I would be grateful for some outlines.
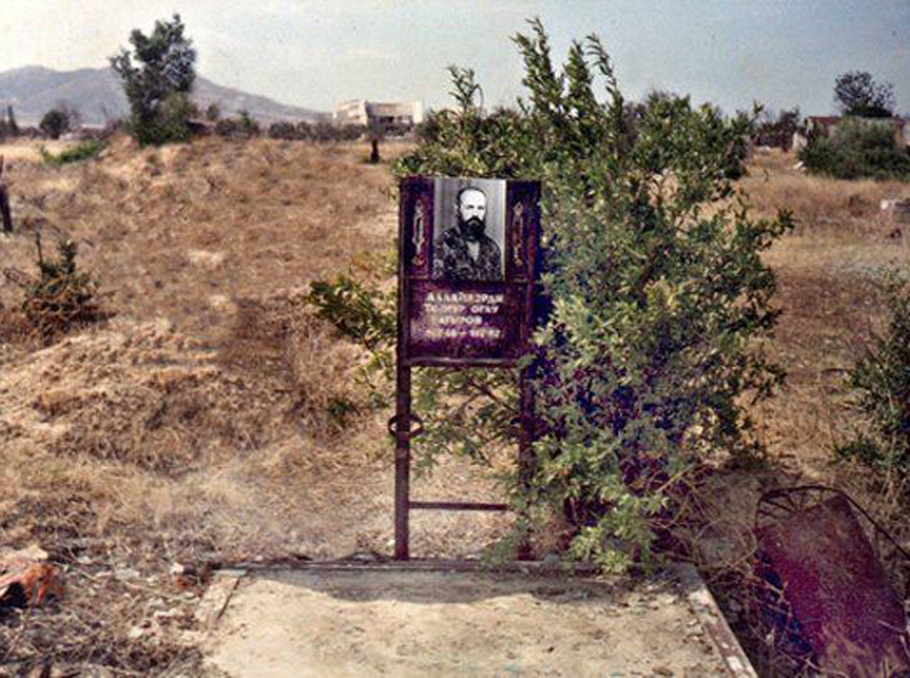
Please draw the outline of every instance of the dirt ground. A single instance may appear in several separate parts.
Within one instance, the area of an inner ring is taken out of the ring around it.
[[[354,572],[285,571],[259,575],[241,583],[208,645],[208,664],[238,678],[297,676],[687,676],[692,678],[725,675],[726,670],[718,652],[688,606],[680,584],[670,578],[630,588],[601,581],[569,579],[559,575],[487,574],[461,572],[403,572],[374,570]]]
[[[199,647],[182,639],[194,627],[190,610],[205,592],[204,576],[189,587],[170,573],[175,566],[390,553],[392,534],[392,454],[385,426],[390,411],[365,406],[354,379],[365,356],[315,316],[304,298],[310,281],[343,273],[388,285],[397,227],[389,165],[369,166],[367,145],[204,139],[152,151],[119,137],[95,160],[55,168],[43,165],[33,143],[4,146],[16,231],[0,237],[0,268],[35,275],[37,232],[48,255],[60,237],[77,241],[80,267],[96,277],[111,319],[48,343],[22,340],[4,323],[0,329],[0,549],[40,544],[63,570],[70,592],[45,610],[0,618],[0,676],[49,665],[72,671],[107,670],[125,675],[199,670]],[[801,225],[766,254],[778,274],[781,320],[766,349],[790,374],[778,397],[752,410],[770,452],[753,467],[719,465],[705,498],[715,519],[699,533],[703,573],[722,593],[730,575],[749,567],[754,504],[765,489],[812,480],[842,486],[899,533],[904,522],[866,486],[862,472],[831,464],[833,447],[858,425],[847,405],[844,372],[881,322],[881,306],[871,282],[888,265],[910,266],[910,231],[898,234],[878,210],[879,200],[910,197],[906,184],[838,181],[810,178],[792,169],[792,155],[758,154],[743,182],[761,216],[789,204]],[[412,519],[412,552],[419,557],[474,557],[507,533],[509,516],[421,513]],[[415,480],[414,498],[498,501],[502,498],[491,472],[448,458],[433,475]],[[487,613],[502,599],[526,606],[539,597],[518,588],[475,600]],[[0,314],[9,319],[21,301],[21,289],[0,276]],[[374,591],[377,602],[410,606],[409,614],[434,608]],[[262,583],[312,597],[331,595],[289,582]],[[731,596],[726,611],[735,624],[743,607]],[[386,161],[406,147],[383,147]]]

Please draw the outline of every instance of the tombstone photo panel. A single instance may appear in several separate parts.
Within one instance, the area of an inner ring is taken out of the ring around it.
[[[539,183],[488,179],[433,177],[410,177],[401,182],[399,270],[399,350],[404,363],[411,365],[510,365],[524,350],[531,334],[538,277],[539,221]]]

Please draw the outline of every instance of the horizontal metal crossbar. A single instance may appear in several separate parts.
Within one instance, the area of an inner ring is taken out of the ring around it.
[[[495,503],[448,502],[420,501],[410,501],[408,505],[408,509],[428,509],[451,510],[501,511],[507,511],[509,507],[505,504]]]

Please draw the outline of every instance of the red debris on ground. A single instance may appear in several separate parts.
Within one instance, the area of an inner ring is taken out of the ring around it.
[[[64,593],[63,581],[59,568],[47,562],[48,554],[37,546],[33,546],[0,556],[0,607],[14,606],[20,607],[44,605],[50,595],[62,600]]]

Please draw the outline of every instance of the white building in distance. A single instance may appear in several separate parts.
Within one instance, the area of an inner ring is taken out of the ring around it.
[[[333,116],[333,122],[338,125],[359,125],[363,126],[382,125],[396,125],[411,127],[422,122],[424,118],[423,106],[422,102],[394,103],[375,102],[359,99],[341,103],[337,106]]]

